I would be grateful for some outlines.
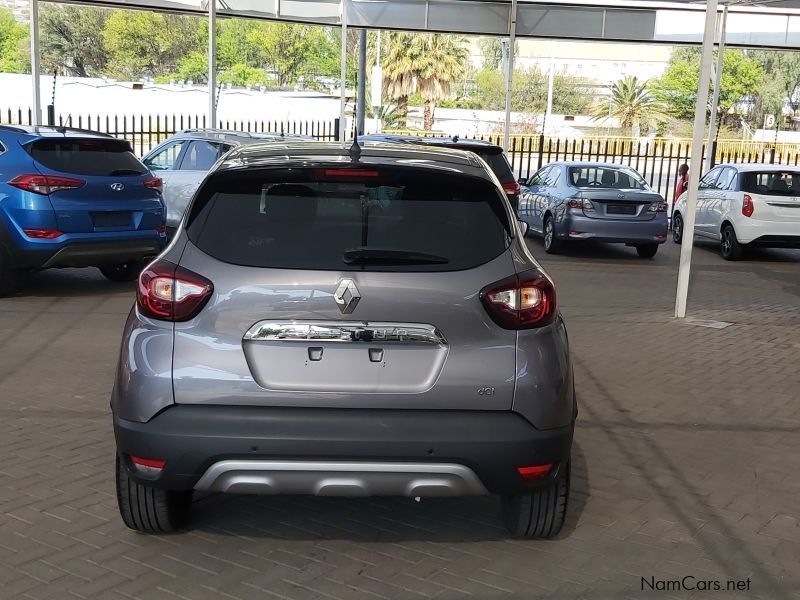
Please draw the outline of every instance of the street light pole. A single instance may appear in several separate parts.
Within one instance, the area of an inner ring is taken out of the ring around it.
[[[39,21],[38,0],[30,0],[29,6],[30,12],[30,24],[31,64],[32,96],[32,124],[35,126],[42,126],[41,101],[40,63],[39,46]]]
[[[208,109],[208,126],[215,129],[217,125],[216,86],[217,75],[216,70],[216,56],[217,52],[216,35],[216,0],[209,0],[208,5]]]
[[[365,28],[360,30],[359,44],[358,67],[357,98],[357,104],[356,108],[357,112],[357,131],[359,135],[363,135],[365,129],[366,101],[367,103],[366,92],[366,77],[367,43],[367,32]]]
[[[509,42],[506,79],[505,116],[503,149],[507,152],[509,151],[512,99],[512,93],[513,75],[515,54],[514,49],[516,38],[517,6],[517,0],[512,0],[509,21]]]
[[[711,110],[711,118],[709,129],[708,142],[706,156],[705,169],[710,169],[712,166],[714,145],[718,124],[717,114],[721,89],[721,81],[724,63],[723,59],[725,50],[726,40],[726,31],[728,12],[728,5],[724,6],[720,22],[718,52],[718,56],[714,81],[714,89]]]

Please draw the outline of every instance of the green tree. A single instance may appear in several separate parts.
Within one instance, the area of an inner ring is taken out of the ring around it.
[[[596,119],[608,117],[609,115],[618,119],[622,128],[631,131],[634,137],[638,137],[642,123],[650,127],[668,119],[663,103],[654,96],[648,81],[640,81],[636,76],[627,76],[612,85],[609,103],[602,102],[595,106],[592,112]]]
[[[694,48],[679,48],[672,53],[669,65],[663,76],[652,85],[656,94],[669,108],[674,115],[680,118],[693,118],[698,89],[701,58],[699,50]],[[726,50],[723,57],[723,69],[720,89],[719,114],[724,116],[737,104],[749,99],[758,92],[762,83],[764,70],[757,62],[740,50]]]
[[[795,52],[766,50],[749,51],[748,55],[760,65],[763,70],[763,74],[759,92],[754,99],[753,119],[756,124],[761,124],[765,114],[773,114],[780,115],[787,104],[793,113],[800,111],[800,53]]]
[[[228,69],[219,74],[219,79],[220,83],[230,83],[235,86],[243,87],[249,85],[255,86],[259,85],[263,85],[267,83],[267,78],[264,70],[253,67],[240,63],[232,66]]]
[[[467,41],[461,36],[442,34],[420,34],[416,39],[414,54],[416,66],[414,71],[417,89],[424,99],[424,106],[423,129],[429,132],[433,128],[435,108],[438,101],[449,96],[452,92],[454,85],[460,81],[463,75],[468,55],[465,45]]]
[[[259,23],[257,27],[247,32],[246,39],[248,46],[259,50],[260,56],[256,62],[265,64],[274,73],[278,86],[283,87],[295,82],[300,75],[306,72],[310,57],[314,56],[314,49],[325,42],[324,35],[320,28],[297,24],[281,23]]]
[[[197,18],[143,11],[133,11],[121,10],[112,12],[107,21],[102,33],[102,38],[109,55],[108,71],[110,75],[121,78],[136,79],[144,75],[157,76],[173,72],[182,58],[187,56],[193,51],[201,51],[200,32],[202,28]]]
[[[478,46],[483,58],[482,63],[482,68],[496,70],[501,69],[503,62],[503,39],[495,37],[485,37],[478,40]],[[516,57],[519,51],[519,43],[515,42],[514,51]]]
[[[103,9],[76,5],[54,4],[42,4],[40,20],[40,33],[41,61],[46,71],[85,77],[98,75],[105,70],[108,58],[103,41],[102,33],[110,11]]]
[[[0,72],[24,73],[30,70],[28,55],[25,46],[28,39],[27,27],[15,21],[12,11],[0,7]]]
[[[384,96],[391,100],[396,101],[398,112],[404,120],[408,111],[408,98],[415,90],[415,64],[409,51],[417,34],[405,32],[390,32],[388,36],[383,37],[386,41],[382,54],[382,61]]]

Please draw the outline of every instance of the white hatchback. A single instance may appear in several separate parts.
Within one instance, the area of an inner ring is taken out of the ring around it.
[[[784,165],[752,164],[722,164],[711,170],[701,179],[698,200],[695,227],[695,235],[719,241],[721,254],[727,260],[738,260],[747,247],[765,247],[800,248],[800,168]],[[685,192],[676,203],[673,214],[673,238],[676,243],[682,242],[687,196]]]

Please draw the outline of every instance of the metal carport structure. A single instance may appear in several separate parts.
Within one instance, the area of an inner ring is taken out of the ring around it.
[[[702,152],[714,45],[782,49],[800,49],[800,0],[590,0],[586,2],[578,0],[80,0],[69,3],[208,16],[209,30],[208,118],[210,123],[215,123],[216,54],[215,23],[217,17],[241,17],[342,27],[342,54],[341,113],[345,112],[346,27],[454,33],[509,37],[511,54],[506,75],[506,98],[505,143],[507,148],[510,122],[514,38],[520,37],[691,45],[702,45],[701,71],[696,102],[685,231],[693,232],[703,156]],[[675,317],[685,318],[694,235],[683,235],[675,310]],[[32,73],[39,73],[38,0],[30,0],[31,56]],[[32,77],[33,123],[41,124],[40,77]],[[722,60],[718,65],[711,113],[715,115]]]

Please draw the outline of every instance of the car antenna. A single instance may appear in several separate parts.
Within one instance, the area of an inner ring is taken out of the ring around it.
[[[358,141],[358,132],[356,127],[354,133],[354,137],[352,145],[350,146],[349,153],[350,157],[353,162],[359,162],[362,150],[362,149]]]

